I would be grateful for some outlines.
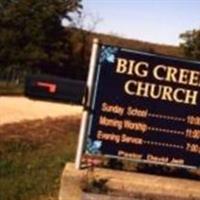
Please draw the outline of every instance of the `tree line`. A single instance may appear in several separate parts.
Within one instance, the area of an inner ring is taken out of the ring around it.
[[[117,36],[113,36],[93,33],[99,21],[99,18],[93,20],[89,30],[85,31],[82,4],[82,0],[0,0],[0,77],[18,80],[23,77],[28,73],[42,73],[71,78],[85,80],[87,75],[88,65],[89,61],[92,38],[97,37],[106,43],[156,53],[185,57],[195,59],[200,59],[200,31],[196,30],[188,31],[180,35],[182,42],[179,47],[153,44],[140,41],[123,39]],[[62,24],[63,19],[69,23],[69,26],[65,27]],[[73,16],[83,16],[77,18]]]

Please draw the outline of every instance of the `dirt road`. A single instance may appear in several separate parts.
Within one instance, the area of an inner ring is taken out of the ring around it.
[[[0,97],[0,125],[3,124],[22,121],[27,120],[40,119],[48,117],[53,117],[51,118],[58,117],[76,115],[80,116],[82,111],[82,107],[81,106],[77,106],[58,103],[52,103],[43,101],[31,100],[27,98],[23,97]]]

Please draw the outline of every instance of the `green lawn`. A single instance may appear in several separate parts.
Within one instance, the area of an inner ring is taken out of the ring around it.
[[[17,123],[15,124],[0,126],[0,200],[57,200],[60,182],[61,173],[67,161],[70,161],[74,159],[75,150],[80,120],[77,118],[66,118],[59,119],[53,119],[37,120],[30,122]]]
[[[61,174],[66,163],[74,160],[77,142],[77,139],[80,122],[80,118],[70,117],[66,117],[58,119],[52,119],[48,118],[44,120],[37,120],[26,122],[0,126],[0,200],[57,200],[60,183]],[[150,166],[141,168],[143,172],[164,174],[163,173],[162,167],[148,167]],[[181,174],[184,175],[183,171],[176,173],[170,170],[167,174],[176,176]],[[109,167],[114,168],[118,167],[117,161],[110,163]],[[123,166],[126,168],[133,168],[132,164],[129,166]],[[195,174],[196,178],[200,176]]]

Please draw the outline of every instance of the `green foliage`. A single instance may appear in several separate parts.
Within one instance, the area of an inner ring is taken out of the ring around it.
[[[0,72],[0,76],[5,73],[4,77],[8,80],[23,82],[23,77],[28,73],[46,73],[59,76],[85,80],[86,80],[92,42],[93,37],[97,37],[104,43],[130,48],[169,55],[182,56],[179,49],[176,47],[164,45],[153,44],[135,40],[126,39],[109,35],[97,34],[93,33],[95,26],[99,23],[100,19],[95,17],[91,17],[91,20],[85,20],[90,22],[90,26],[88,27],[84,24],[85,16],[80,14],[76,20],[73,13],[80,13],[82,6],[82,0],[0,0]],[[66,18],[69,22],[75,26],[64,28],[61,24],[62,19]]]
[[[69,55],[68,42],[67,37],[63,36],[67,34],[61,24],[61,20],[65,18],[71,21],[70,12],[78,12],[81,8],[81,0],[10,0],[0,0],[0,67],[15,66],[26,67],[30,66],[31,67],[51,66],[53,65],[62,66],[67,59]]]
[[[180,45],[184,52],[185,56],[186,56],[193,59],[200,59],[200,30],[194,30],[190,31],[186,31],[186,32],[181,34],[180,37],[183,41],[184,42],[180,44],[182,45]]]

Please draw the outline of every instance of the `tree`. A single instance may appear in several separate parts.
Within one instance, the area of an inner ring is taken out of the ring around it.
[[[80,12],[81,8],[81,0],[0,0],[0,68],[10,67],[13,68],[28,69],[28,67],[35,70],[40,69],[47,71],[52,71],[52,73],[58,73],[59,68],[63,68],[69,57],[68,40],[66,36],[66,32],[61,24],[62,18],[71,21],[70,13],[75,12]]]
[[[98,24],[100,23],[101,19],[98,15],[95,15],[90,13],[80,12],[82,13],[77,13],[73,14],[73,21],[71,21],[68,25],[68,27],[72,32],[70,39],[70,44],[72,53],[72,57],[71,67],[72,65],[75,69],[76,67],[76,72],[75,77],[79,79],[86,79],[88,68],[90,54],[91,48],[91,39]]]
[[[183,41],[180,45],[180,46],[183,50],[186,57],[187,56],[189,58],[196,59],[200,59],[200,30],[193,30],[191,31],[186,31],[186,32],[181,34],[180,37]]]

